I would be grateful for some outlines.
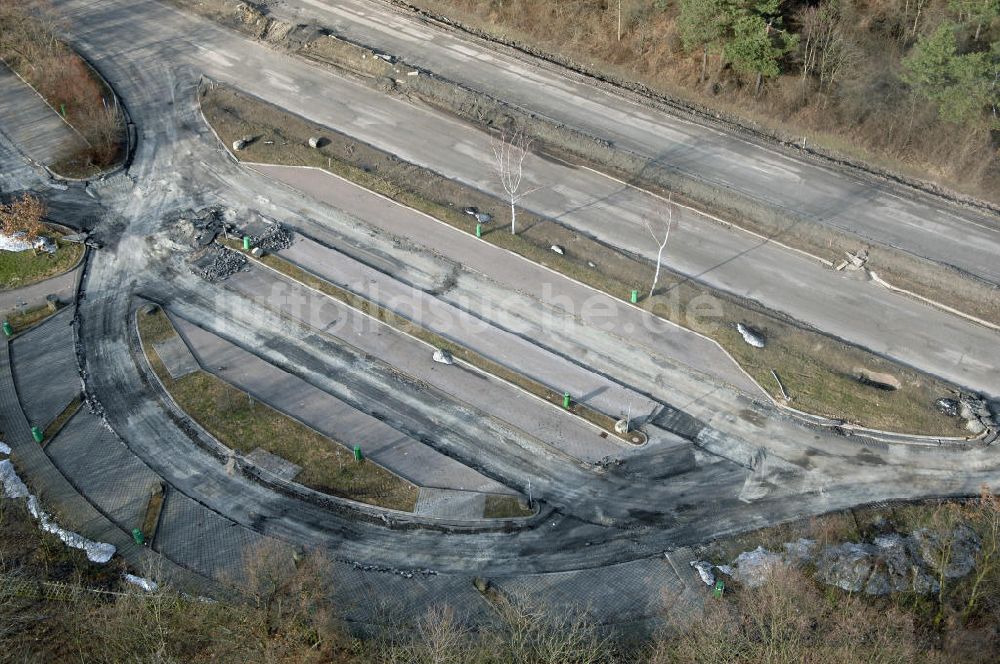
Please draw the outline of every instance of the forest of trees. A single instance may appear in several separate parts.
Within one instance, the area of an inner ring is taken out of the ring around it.
[[[1000,83],[1000,0],[620,0],[489,0],[413,0],[416,5],[478,28],[624,79],[637,80],[657,90],[759,123],[792,139],[801,139],[990,199],[1000,200],[1000,163],[998,157]]]

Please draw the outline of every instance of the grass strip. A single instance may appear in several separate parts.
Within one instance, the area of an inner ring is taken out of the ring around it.
[[[515,518],[531,516],[535,512],[522,499],[516,496],[506,495],[496,495],[492,494],[486,496],[484,514],[484,518]]]
[[[640,305],[653,314],[716,340],[777,402],[783,399],[770,371],[779,373],[796,409],[866,427],[904,433],[939,436],[966,436],[963,420],[945,416],[936,409],[933,401],[959,391],[954,385],[799,324],[752,301],[725,293],[664,266],[657,295],[641,300]],[[201,90],[202,109],[207,120],[227,145],[244,136],[258,137],[238,157],[253,162],[321,168],[471,234],[475,232],[475,223],[461,208],[472,205],[503,220],[505,204],[497,198],[308,120],[224,85],[209,84]],[[611,247],[554,221],[523,210],[517,214],[522,231],[513,236],[498,224],[486,230],[482,239],[613,296],[625,299],[633,288],[646,293],[655,268],[651,262]],[[861,370],[891,374],[898,379],[901,388],[888,392],[858,381]],[[735,326],[738,321],[764,332],[768,345],[760,350],[745,343]],[[693,313],[706,304],[715,308],[722,323],[701,324]],[[321,136],[327,139],[319,149],[307,147],[310,136]],[[552,253],[551,245],[563,246],[566,255]]]
[[[82,403],[82,399],[81,395],[77,395],[49,425],[45,428],[43,440],[46,444],[58,433],[65,424],[77,411]]]
[[[158,482],[151,487],[150,496],[144,516],[140,528],[141,533],[145,536],[147,542],[151,543],[154,541],[165,496],[162,482]]]
[[[241,241],[233,239],[219,239],[221,243],[230,248],[242,252],[252,260],[258,261],[285,275],[349,306],[391,327],[440,349],[447,350],[452,356],[504,381],[512,384],[550,403],[563,407],[563,394],[552,389],[540,382],[530,378],[428,329],[364,297],[330,282],[274,254],[267,254],[257,259],[243,250]],[[627,442],[631,442],[628,437],[617,434],[614,428],[616,419],[580,403],[571,401],[569,408],[563,409]]]
[[[56,240],[58,248],[54,254],[30,250],[17,252],[0,250],[0,291],[22,288],[64,273],[74,267],[78,262],[85,249],[84,245],[64,241],[61,234],[47,227],[44,234]]]
[[[6,318],[13,329],[13,333],[17,334],[46,319],[62,309],[62,304],[55,309],[53,309],[46,304],[14,313]]]
[[[268,406],[212,374],[200,370],[173,380],[152,345],[176,336],[176,331],[161,308],[152,313],[140,313],[138,317],[139,331],[148,361],[167,390],[180,407],[200,425],[226,445],[245,454],[259,448],[297,465],[302,469],[294,481],[321,492],[381,507],[413,512],[418,494],[417,487],[368,459],[358,463],[346,447]]]

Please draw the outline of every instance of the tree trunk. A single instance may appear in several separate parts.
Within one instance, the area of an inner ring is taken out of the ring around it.
[[[755,90],[754,94],[755,98],[759,96],[762,87],[763,75],[759,72],[757,75]]]
[[[511,217],[511,233],[512,235],[516,234],[516,217],[515,204],[513,198],[510,203]]]
[[[649,297],[652,298],[657,284],[661,269],[662,254],[666,245],[666,241],[660,245],[657,257],[656,269],[650,291]]]
[[[708,46],[706,43],[703,47],[703,53],[701,73],[700,79],[700,83],[704,83],[706,77],[708,58]]]

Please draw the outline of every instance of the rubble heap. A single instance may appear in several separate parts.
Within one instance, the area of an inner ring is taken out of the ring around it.
[[[202,261],[200,267],[196,267],[195,271],[207,280],[213,282],[222,280],[244,268],[248,262],[246,257],[240,253],[221,246],[217,246],[212,249],[212,256]]]
[[[292,240],[291,232],[286,229],[279,224],[269,224],[263,232],[255,236],[251,236],[251,243],[254,248],[258,247],[266,252],[271,253],[285,249],[291,246]]]

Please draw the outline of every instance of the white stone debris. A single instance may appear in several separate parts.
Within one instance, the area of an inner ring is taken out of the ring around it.
[[[32,240],[27,239],[26,233],[22,232],[16,232],[9,235],[0,232],[0,250],[12,252],[21,252],[33,249],[52,254],[56,252],[57,248],[57,244],[49,238],[44,236],[39,236]]]
[[[690,564],[698,573],[704,583],[709,586],[713,586],[715,582],[715,576],[712,570],[713,566],[711,563],[704,561],[691,561]]]
[[[451,365],[454,364],[454,360],[450,352],[446,350],[442,349],[436,349],[433,354],[432,359],[436,362],[447,365]]]
[[[0,461],[0,480],[3,484],[5,495],[9,498],[27,498],[27,504],[29,512],[39,523],[40,528],[46,532],[54,534],[68,546],[83,550],[90,561],[101,564],[106,563],[112,558],[116,551],[116,547],[112,544],[92,541],[74,532],[64,529],[52,520],[51,516],[42,509],[36,496],[29,494],[27,487],[17,475],[9,459]]]
[[[549,248],[554,252],[560,255],[565,255],[565,251],[564,248],[558,245],[553,245]]]
[[[9,446],[2,442],[0,442],[0,454],[7,455],[9,456],[11,452],[11,448]]]
[[[129,583],[138,587],[147,592],[156,592],[158,589],[158,584],[153,580],[127,573],[123,575],[124,580]]]
[[[742,336],[745,342],[750,345],[757,348],[763,348],[765,345],[765,337],[759,332],[741,323],[737,323],[737,329]]]
[[[783,560],[781,555],[758,546],[755,550],[741,553],[733,563],[736,570],[735,578],[748,587],[759,587],[768,581],[775,568],[783,564]]]
[[[35,495],[28,495],[28,509],[43,530],[59,537],[67,546],[83,550],[91,562],[103,564],[108,562],[116,552],[116,547],[109,543],[95,542],[86,538],[79,534],[65,529],[61,527],[51,519],[50,515],[42,509]]]
[[[3,483],[5,495],[9,498],[28,498],[29,492],[26,486],[17,475],[10,460],[6,459],[0,462],[0,480]]]

